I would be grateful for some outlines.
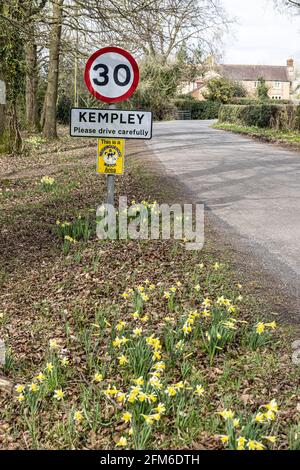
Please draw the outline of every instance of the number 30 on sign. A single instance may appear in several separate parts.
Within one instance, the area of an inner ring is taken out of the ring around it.
[[[137,63],[130,53],[118,47],[106,47],[95,52],[90,58],[87,63],[85,71],[85,82],[91,94],[99,100],[108,103],[113,103],[123,101],[129,98],[137,88],[139,80],[139,69]]]
[[[99,139],[98,144],[97,173],[105,174],[118,175],[122,175],[124,172],[124,161],[125,141],[122,139]]]

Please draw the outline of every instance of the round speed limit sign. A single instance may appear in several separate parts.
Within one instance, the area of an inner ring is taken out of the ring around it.
[[[113,103],[126,100],[132,95],[138,86],[139,78],[139,69],[137,63],[130,53],[118,47],[106,47],[95,52],[88,60],[85,71],[85,82],[91,94],[99,100],[108,103]]]

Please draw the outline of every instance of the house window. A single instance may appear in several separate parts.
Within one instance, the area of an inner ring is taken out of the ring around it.
[[[281,88],[281,82],[274,82],[274,88],[278,89]]]
[[[257,88],[258,88],[258,87],[260,83],[259,81],[255,81],[254,83],[254,87]]]
[[[277,100],[282,100],[282,96],[276,95],[271,98]]]

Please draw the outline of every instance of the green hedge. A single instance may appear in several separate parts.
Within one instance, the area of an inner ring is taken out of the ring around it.
[[[219,121],[249,126],[255,126],[263,128],[286,129],[300,129],[300,106],[271,104],[262,104],[258,105],[250,105],[246,106],[238,105],[222,105],[219,111]]]
[[[184,96],[178,98],[174,100],[174,104],[177,110],[186,111],[191,111],[191,118],[195,120],[200,120],[217,119],[219,112],[221,104],[217,102],[213,101],[199,101],[192,97],[188,96]]]
[[[263,104],[259,102],[257,98],[253,97],[233,97],[230,104],[241,105],[256,105]],[[291,103],[289,100],[281,100],[269,99],[265,104],[283,105],[287,105]]]

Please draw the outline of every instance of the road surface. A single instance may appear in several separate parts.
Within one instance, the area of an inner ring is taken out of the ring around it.
[[[270,144],[258,142],[246,137],[211,128],[213,121],[175,121],[155,124],[153,140],[148,143],[165,168],[168,175],[175,176],[184,184],[195,202],[203,202],[226,235],[242,244],[263,266],[278,277],[285,290],[289,289],[299,299],[300,261],[300,152],[289,151]]]

